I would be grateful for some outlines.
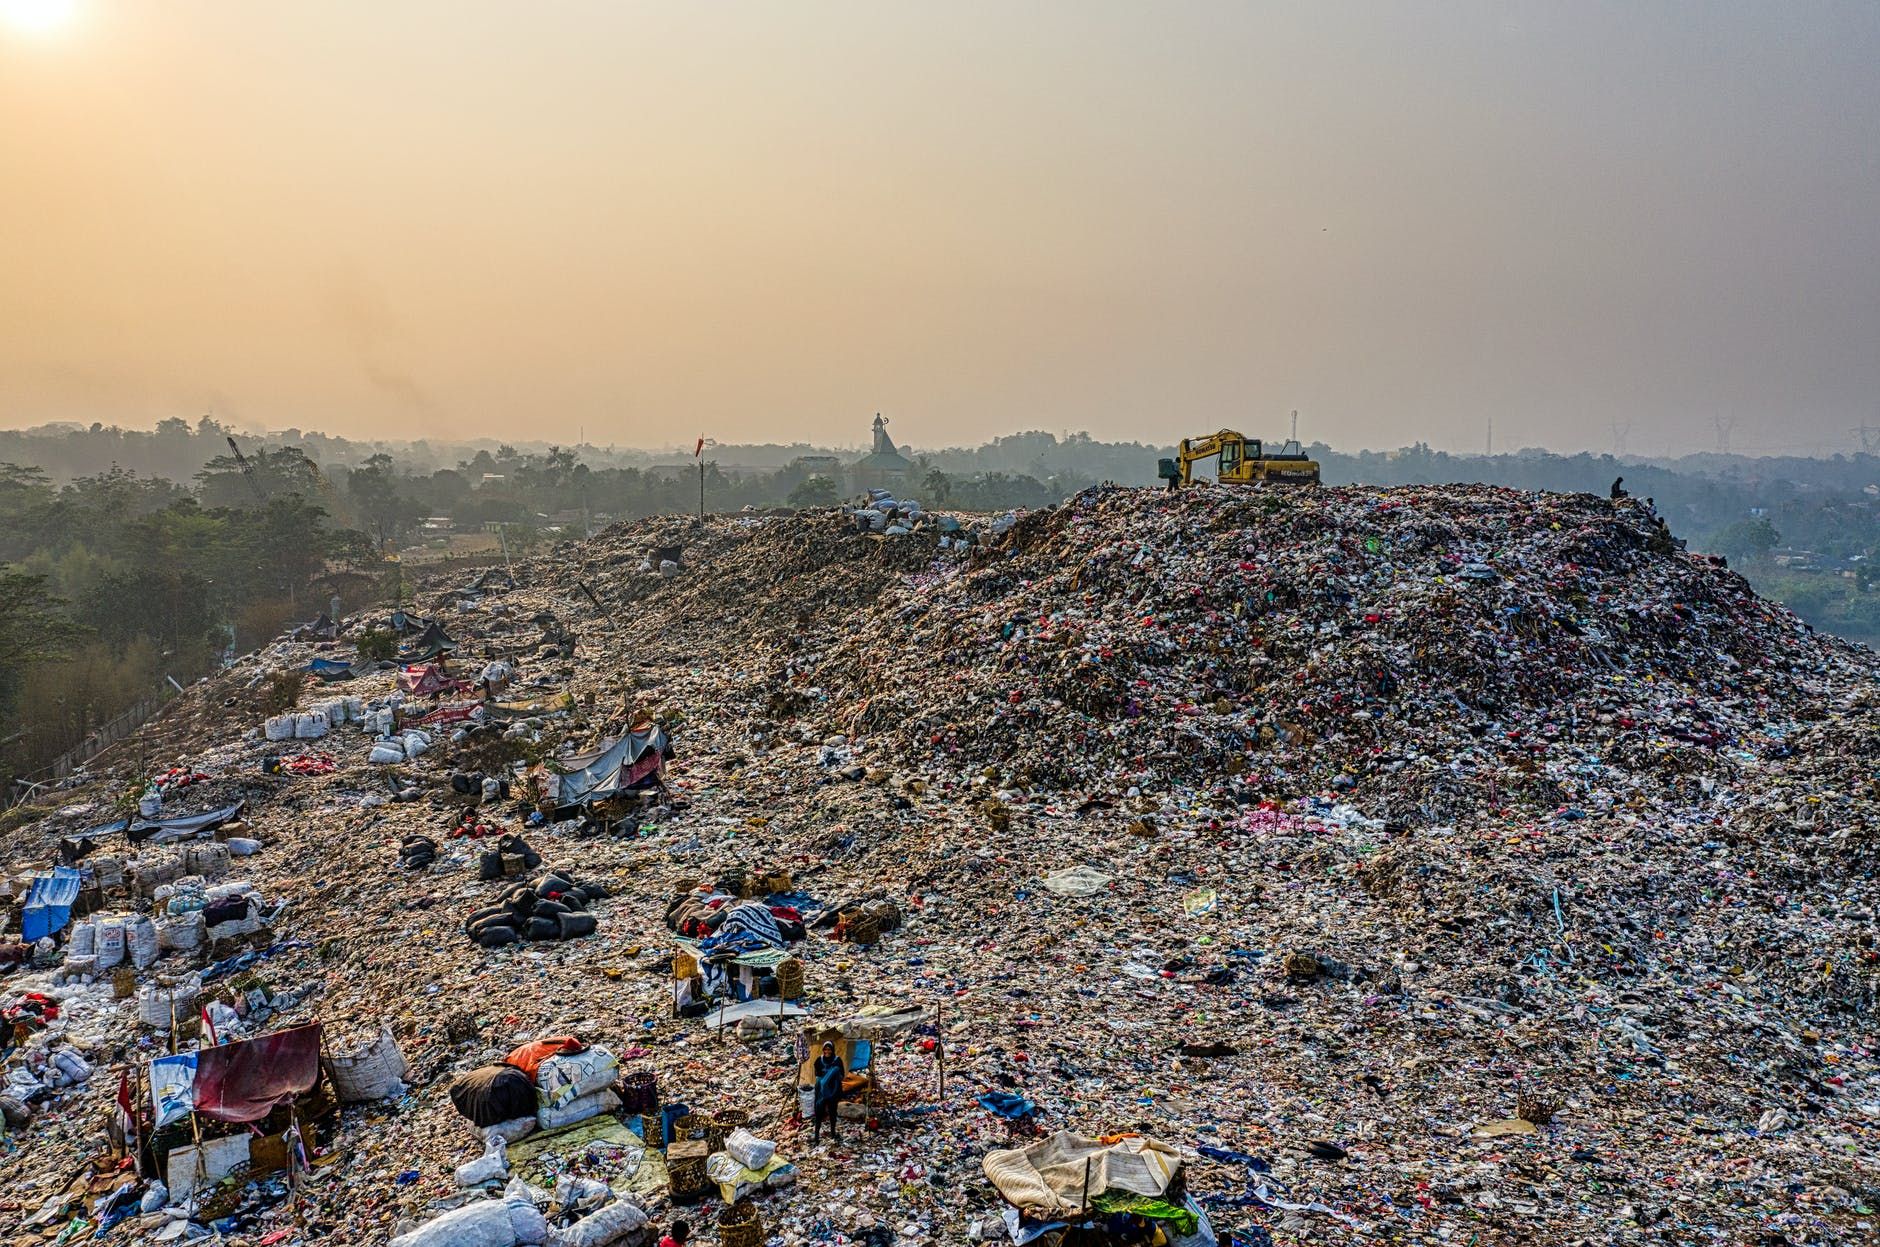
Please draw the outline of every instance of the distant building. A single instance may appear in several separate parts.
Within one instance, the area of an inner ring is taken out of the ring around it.
[[[896,448],[886,431],[887,421],[877,412],[873,427],[873,450],[849,467],[851,489],[857,491],[878,488],[899,492],[914,483],[915,465]]]

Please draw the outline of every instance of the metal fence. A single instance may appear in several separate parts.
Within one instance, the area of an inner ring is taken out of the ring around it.
[[[47,766],[31,774],[16,778],[14,782],[14,796],[16,800],[25,800],[37,787],[66,778],[76,769],[131,734],[161,711],[171,700],[171,696],[159,693],[142,699],[90,732],[86,737]]]

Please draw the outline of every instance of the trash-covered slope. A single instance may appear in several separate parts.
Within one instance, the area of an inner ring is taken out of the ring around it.
[[[453,1078],[543,1034],[582,1034],[696,1109],[735,1108],[797,1168],[796,1185],[757,1199],[772,1243],[936,1247],[1004,1233],[982,1158],[1012,1139],[981,1093],[1022,1096],[1044,1130],[1134,1131],[1215,1152],[1187,1170],[1218,1231],[1276,1243],[1871,1242],[1880,1190],[1872,845],[1878,739],[1873,655],[1813,634],[1727,571],[1681,553],[1636,503],[1469,488],[1090,492],[962,551],[927,533],[870,536],[839,511],[633,523],[515,564],[515,586],[462,592],[466,573],[437,572],[415,604],[458,641],[457,672],[503,660],[541,748],[577,751],[648,713],[672,733],[671,797],[611,827],[528,826],[529,804],[453,783],[499,756],[489,741],[450,738],[396,765],[369,765],[373,734],[348,725],[318,740],[265,741],[260,697],[276,674],[349,654],[348,638],[384,612],[351,619],[337,645],[279,641],[188,696],[104,758],[68,808],[6,837],[9,874],[46,864],[59,835],[100,821],[155,768],[181,763],[204,776],[165,800],[166,817],[246,798],[240,870],[275,915],[254,969],[272,994],[255,1032],[318,1021],[347,1038],[388,1024],[413,1067],[409,1093],[321,1123],[301,1221],[266,1178],[241,1190],[233,1241],[378,1243],[465,1200],[451,1173],[483,1150],[447,1095]],[[939,1025],[880,1046],[887,1091],[879,1132],[846,1126],[840,1148],[814,1148],[797,1108],[790,1035],[715,1036],[672,1012],[666,904],[677,888],[782,870],[811,907],[871,896],[894,902],[906,923],[867,947],[817,934],[799,946],[813,1019],[884,1004],[938,1009]],[[39,1242],[70,1224],[69,1177],[95,1144],[117,1079],[166,1043],[104,979],[59,981],[68,950],[0,981],[0,1006],[33,989],[60,997],[65,1014],[8,1061],[29,1068],[53,1040],[77,1045],[102,1075],[47,1095],[0,1163],[0,1230],[51,1205]],[[603,885],[592,935],[482,948],[461,927],[514,885],[479,877],[486,838],[458,837],[465,819],[495,835],[520,835],[548,868]],[[395,700],[393,671],[301,692],[300,712],[342,691],[375,708]],[[112,1232],[128,1242],[170,1233],[182,1210],[135,1215]],[[138,971],[137,990],[188,972],[181,953]],[[1558,1100],[1552,1124],[1518,1123],[1519,1103]]]
[[[864,618],[828,620],[804,641],[816,654],[796,680],[821,688],[828,723],[885,735],[900,758],[938,763],[998,754],[1024,784],[1087,793],[1230,781],[1237,799],[1289,798],[1330,789],[1385,802],[1393,819],[1422,824],[1513,799],[1547,807],[1573,800],[1575,763],[1591,758],[1646,779],[1725,775],[1776,740],[1776,725],[1815,715],[1838,683],[1872,676],[1871,655],[1810,631],[1786,610],[1757,598],[1740,576],[1680,551],[1639,505],[1577,497],[1458,487],[1277,493],[1092,491],[1018,525],[1007,557],[977,560],[892,587]],[[1487,775],[1509,766],[1524,778],[1493,789]]]

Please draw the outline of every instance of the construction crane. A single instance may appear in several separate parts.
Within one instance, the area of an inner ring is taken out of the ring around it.
[[[1316,486],[1320,483],[1320,465],[1306,455],[1298,439],[1289,439],[1276,449],[1268,449],[1260,439],[1249,439],[1232,430],[1222,430],[1214,434],[1181,440],[1176,458],[1159,459],[1158,476],[1167,482],[1170,489],[1191,483],[1194,463],[1219,455],[1217,478],[1220,483],[1248,485],[1262,484]]]
[[[255,495],[259,504],[265,508],[267,504],[267,498],[260,484],[256,473],[251,463],[245,456],[232,436],[227,436],[226,441],[237,464]]]

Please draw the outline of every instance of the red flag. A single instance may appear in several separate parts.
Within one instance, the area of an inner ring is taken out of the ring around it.
[[[705,443],[705,439],[700,436],[695,447],[695,458],[701,457],[703,447]]]
[[[202,1023],[209,1036],[212,1045],[219,1046],[219,1041],[207,1005],[200,1006]]]
[[[129,1071],[125,1070],[120,1073],[120,1084],[116,1098],[118,1123],[128,1146],[134,1154],[140,1150],[137,1146],[139,1134],[136,1118],[133,1107],[134,1103]]]

